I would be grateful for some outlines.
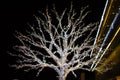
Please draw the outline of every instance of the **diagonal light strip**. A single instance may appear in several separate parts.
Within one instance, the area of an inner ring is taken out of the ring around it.
[[[107,39],[109,37],[111,30],[114,28],[114,25],[119,15],[120,15],[120,9],[118,10],[118,13],[115,15],[115,17],[108,31],[107,35],[106,36],[102,44],[100,49],[99,48],[98,55],[96,56],[96,58],[95,58],[96,60],[94,61],[95,66],[93,64],[92,71],[95,69],[96,66],[97,66],[97,64],[98,64],[105,53],[104,52],[107,52],[105,51],[103,52],[102,55],[100,56],[101,57],[100,59],[97,58],[99,57],[100,53],[102,51],[102,49],[105,44],[105,43]],[[116,35],[116,33],[115,34],[111,41],[109,42],[108,46],[106,47],[106,49],[105,50],[107,49],[107,47],[109,48],[109,45],[111,45],[111,42],[113,41]],[[119,31],[119,29],[117,30],[117,35]],[[97,61],[97,59],[99,60]],[[95,62],[95,61],[97,61],[97,62]],[[102,56],[102,57],[101,56]],[[96,64],[95,63],[96,63]]]
[[[97,32],[93,46],[94,45],[95,45],[97,41],[98,36],[100,32],[101,27],[103,22],[104,17],[108,4],[108,0],[107,0],[105,6],[101,19],[100,24],[98,28]],[[91,57],[93,54],[93,52],[94,48],[93,48],[90,55]],[[92,69],[95,63],[94,61],[91,67],[91,69]]]
[[[92,70],[93,71],[96,67],[106,52],[112,43],[119,32],[120,30],[120,26],[119,28],[110,42],[107,46],[103,53],[100,57],[95,65]]]

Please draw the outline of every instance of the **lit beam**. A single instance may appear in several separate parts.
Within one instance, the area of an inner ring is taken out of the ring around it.
[[[120,26],[117,31],[110,42],[107,46],[106,48],[100,57],[95,65],[92,70],[94,70],[98,64],[101,60],[104,55],[112,43],[119,32],[120,30]]]
[[[102,27],[104,27],[106,21],[110,10],[111,4],[112,2],[110,3],[110,7],[108,3],[109,0],[106,1],[105,7],[101,18],[100,24],[98,28],[98,31],[97,31],[96,37],[95,37],[95,40],[93,45],[96,45],[98,39],[99,40],[100,39],[100,35],[102,34],[100,32],[102,30]],[[94,62],[92,64],[90,69],[92,70],[93,66],[94,66],[100,54],[100,52],[97,53],[97,56],[95,58]],[[94,50],[94,48],[92,49],[90,56],[92,56]],[[102,47],[99,50],[100,51],[102,50]],[[107,11],[108,8],[108,11]],[[107,14],[106,11],[107,11]],[[105,20],[104,17],[105,17]],[[108,6],[109,6],[109,7]]]
[[[118,66],[117,65],[115,65],[119,63],[119,59],[120,53],[119,54],[120,50],[120,45],[119,43],[111,53],[110,55],[102,64],[97,67],[97,71],[101,73],[105,71],[103,70],[106,70],[106,66],[108,63],[109,68],[108,66],[108,69],[113,67],[114,65]],[[111,64],[112,63],[114,64]]]
[[[101,19],[97,32],[93,46],[94,45],[95,45],[97,41],[98,36],[100,32],[101,27],[103,22],[104,16],[107,8],[108,2],[108,0],[107,0],[105,6]],[[94,48],[93,48],[91,52],[90,56],[92,56]]]

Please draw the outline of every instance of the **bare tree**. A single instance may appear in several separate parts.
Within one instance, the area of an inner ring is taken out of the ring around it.
[[[70,9],[66,9],[60,14],[57,12],[55,8],[53,8],[50,12],[47,8],[45,13],[40,12],[40,15],[41,13],[42,17],[35,16],[37,25],[30,25],[30,31],[25,34],[25,35],[21,33],[17,32],[16,36],[22,44],[23,45],[18,45],[14,46],[15,50],[16,50],[19,52],[11,55],[13,55],[19,57],[18,63],[15,65],[14,66],[19,69],[22,68],[29,70],[33,69],[37,69],[38,71],[37,75],[44,69],[42,68],[48,67],[54,69],[58,74],[58,76],[59,80],[65,80],[68,74],[71,72],[75,75],[74,71],[78,69],[81,69],[90,71],[90,66],[94,60],[94,58],[96,54],[94,53],[93,52],[91,57],[90,54],[94,47],[95,50],[96,48],[97,50],[98,46],[92,44],[94,39],[92,36],[93,32],[96,30],[97,24],[97,23],[84,24],[84,19],[88,13],[87,11],[86,13],[86,6],[85,8],[81,8],[80,13],[81,14],[76,14],[75,9],[74,11],[72,6],[71,5]]]

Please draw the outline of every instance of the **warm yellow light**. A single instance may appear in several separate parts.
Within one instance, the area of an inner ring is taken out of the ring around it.
[[[100,34],[99,32],[98,40],[100,40],[101,36],[102,34],[103,36],[102,32],[103,34],[103,28],[106,27],[107,25],[106,24],[108,19],[108,17],[110,13],[110,11],[112,7],[113,0],[110,1],[110,2],[107,10],[105,16],[101,29]],[[105,26],[105,25],[106,25],[106,26]]]
[[[115,38],[119,32],[120,30],[120,26],[119,28],[116,32],[112,39],[109,43],[104,51],[98,60],[93,68],[93,70],[94,70],[104,55],[111,45]]]
[[[119,54],[120,50],[120,45],[118,45],[111,54],[104,62],[105,63],[103,63],[99,66],[97,67],[99,68],[97,68],[99,72],[100,72],[104,71],[104,67],[107,67],[107,64],[109,64],[109,67],[113,67],[115,64],[119,63],[119,59],[120,53]],[[111,65],[111,63],[112,63],[112,64]]]

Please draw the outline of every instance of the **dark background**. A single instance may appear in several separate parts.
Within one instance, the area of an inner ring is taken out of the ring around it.
[[[38,10],[39,11],[43,10],[47,7],[45,6],[51,7],[54,3],[56,6],[57,10],[61,12],[64,8],[69,6],[71,1],[72,1],[75,9],[79,10],[81,6],[84,6],[89,5],[89,8],[88,8],[91,12],[87,17],[86,21],[89,22],[95,22],[100,21],[101,16],[104,8],[105,2],[107,0],[1,0],[0,3],[0,75],[1,73],[0,78],[4,80],[12,80],[12,78],[18,78],[14,76],[16,76],[18,72],[13,69],[9,68],[8,64],[12,61],[11,60],[10,56],[8,56],[7,51],[9,51],[16,42],[15,41],[14,33],[16,30],[20,31],[24,31],[26,27],[25,27],[27,23],[32,21],[33,17],[33,14],[36,14]],[[20,74],[20,71],[18,75],[19,75],[23,75],[18,77],[23,77],[25,74],[27,78],[28,77],[30,77],[25,73],[22,74],[22,70]],[[31,79],[28,78],[26,79],[33,80],[32,77],[34,76],[35,77],[34,71],[29,73],[28,74],[32,75],[31,78]],[[52,72],[47,74],[53,74],[55,73],[48,69],[48,72]],[[45,79],[38,79],[41,80],[45,80],[48,78],[43,78]],[[44,73],[40,75],[44,76],[46,75],[42,75],[47,73]],[[23,79],[20,80],[25,80],[25,78]]]

